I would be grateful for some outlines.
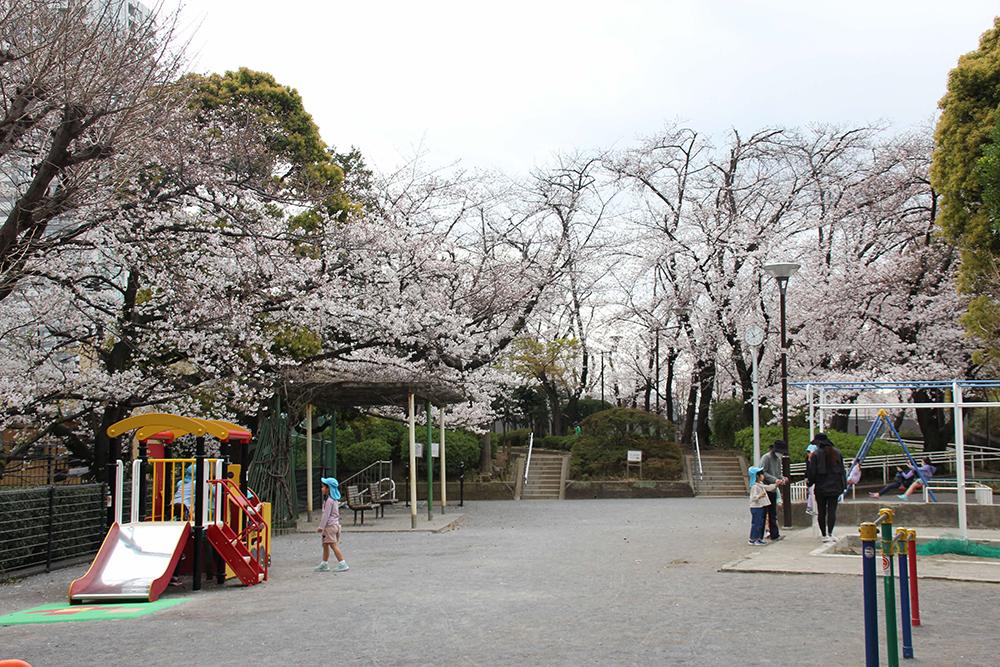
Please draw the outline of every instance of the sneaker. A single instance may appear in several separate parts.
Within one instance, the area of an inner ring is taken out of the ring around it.
[[[757,540],[751,539],[749,539],[748,542],[749,545],[755,545],[757,544]]]
[[[814,516],[818,514],[819,513],[815,510],[811,509],[807,509],[806,511],[807,515],[811,515]]]
[[[169,582],[170,587],[171,586],[182,586],[183,582],[178,577],[174,576],[172,576]]]
[[[329,571],[330,569],[329,565],[325,563],[321,563],[321,564],[315,567],[314,570],[315,571],[321,572],[325,571]]]
[[[785,536],[781,535],[779,535],[779,536],[771,538],[770,539],[774,542],[784,539]]]
[[[343,564],[339,564],[331,571],[336,572],[344,572],[348,570],[349,570],[348,564],[344,563]]]
[[[757,540],[753,542],[754,545],[759,546],[767,546],[767,543],[763,540]]]
[[[906,495],[901,495],[903,494],[899,495],[898,494],[898,498],[905,501],[909,499],[908,498]]]
[[[837,540],[838,539],[831,535],[829,536],[824,536],[822,539],[823,542],[836,542]]]
[[[869,495],[869,497],[874,498],[880,498],[880,496],[879,494],[874,492],[870,492]]]

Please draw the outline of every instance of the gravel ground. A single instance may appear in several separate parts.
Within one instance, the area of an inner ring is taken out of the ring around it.
[[[861,577],[838,575],[790,575],[717,571],[723,565],[759,548],[746,544],[750,518],[744,498],[467,502],[461,519],[445,532],[345,533],[343,547],[351,571],[341,574],[312,572],[320,551],[318,535],[294,534],[275,538],[269,582],[258,587],[208,585],[196,594],[186,586],[164,594],[190,598],[185,603],[138,619],[0,627],[0,658],[20,658],[35,667],[66,665],[175,665],[192,661],[207,665],[600,665],[807,665],[839,667],[864,664]],[[906,665],[1000,665],[1000,641],[995,630],[1000,588],[990,584],[921,580],[920,599],[922,626],[914,629],[915,658]],[[66,600],[69,583],[87,570],[81,565],[0,587],[0,614]]]

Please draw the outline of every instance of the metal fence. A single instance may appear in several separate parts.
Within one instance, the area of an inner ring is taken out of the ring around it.
[[[60,486],[0,491],[0,581],[14,574],[26,574],[36,571],[49,571],[65,564],[72,564],[96,554],[106,533],[106,490],[103,484]]]
[[[81,477],[89,472],[89,468],[76,459],[65,455],[47,455],[20,457],[8,460],[0,477],[0,488],[34,488],[50,485],[81,484]]]

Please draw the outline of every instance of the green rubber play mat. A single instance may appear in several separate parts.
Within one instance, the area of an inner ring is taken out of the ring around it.
[[[178,599],[162,599],[155,602],[104,604],[82,604],[72,605],[65,603],[43,605],[35,608],[0,616],[0,626],[45,623],[133,618],[154,612],[184,602],[185,598]]]

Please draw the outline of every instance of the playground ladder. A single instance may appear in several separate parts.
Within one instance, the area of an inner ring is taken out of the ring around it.
[[[209,482],[218,485],[223,494],[223,503],[233,503],[240,511],[232,523],[236,526],[244,526],[238,533],[232,525],[221,520],[209,524],[206,534],[208,539],[244,585],[254,585],[267,579],[269,546],[266,525],[263,518],[257,510],[241,492],[234,481],[229,479],[216,479]],[[251,544],[257,545],[253,552],[250,548]]]

